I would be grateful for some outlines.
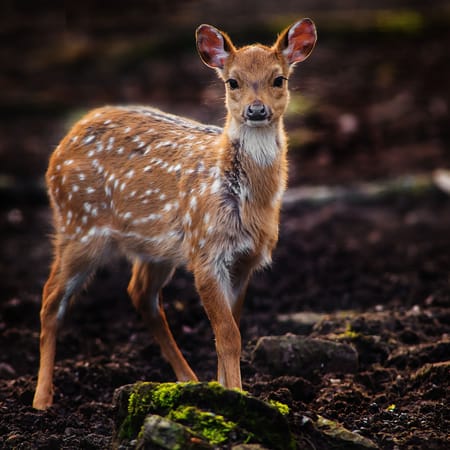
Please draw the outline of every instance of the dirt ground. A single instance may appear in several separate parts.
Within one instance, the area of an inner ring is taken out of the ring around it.
[[[43,32],[47,23],[59,23],[57,13],[26,21],[29,12],[16,12],[5,33],[16,40],[14,50],[9,52],[2,78],[2,114],[0,134],[0,240],[0,448],[104,449],[110,446],[114,417],[111,402],[115,388],[139,380],[172,381],[175,377],[126,296],[130,267],[121,259],[105,267],[73,306],[59,336],[55,377],[55,406],[43,413],[30,408],[37,374],[40,295],[52,256],[48,236],[51,231],[50,212],[40,185],[49,154],[79,110],[106,103],[150,103],[203,120],[222,122],[221,86],[196,58],[191,40],[178,45],[168,34],[158,35],[158,21],[169,14],[158,1],[160,8],[149,21],[153,27],[150,47],[143,46],[146,23],[140,14],[125,14],[127,26],[118,26],[117,11],[94,21],[88,13],[73,13],[69,40],[57,40],[67,32],[63,25],[54,32]],[[319,414],[371,439],[384,449],[444,449],[449,447],[450,289],[450,197],[436,190],[410,191],[365,201],[303,202],[284,207],[279,240],[272,268],[255,276],[249,288],[242,321],[244,389],[261,398],[279,400],[291,406],[289,421],[295,434],[303,417]],[[293,104],[286,121],[291,140],[290,186],[327,184],[351,186],[357,182],[426,172],[450,166],[450,140],[448,132],[449,62],[448,58],[449,28],[440,24],[448,16],[428,15],[419,10],[423,31],[361,32],[356,25],[344,32],[323,11],[316,11],[324,30],[322,41],[308,63],[300,67],[293,83]],[[291,332],[351,343],[359,352],[359,369],[355,374],[331,373],[307,376],[275,376],[253,365],[250,356],[258,337]],[[189,362],[202,380],[215,379],[214,338],[188,273],[180,270],[163,294],[170,327]],[[190,8],[195,2],[187,2],[184,16],[178,9],[179,36],[217,14],[212,7],[197,17]],[[269,17],[262,15],[246,28],[222,16],[242,42]],[[298,321],[299,312],[321,314],[315,324]],[[164,58],[156,53],[162,42],[176,53]],[[27,58],[17,64],[26,48]],[[178,82],[181,69],[184,83]]]

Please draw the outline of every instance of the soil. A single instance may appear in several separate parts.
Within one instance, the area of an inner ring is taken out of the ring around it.
[[[130,267],[120,259],[106,266],[72,307],[59,335],[55,375],[55,406],[43,413],[31,408],[37,373],[40,295],[51,260],[49,207],[39,189],[48,156],[69,122],[84,108],[107,103],[151,103],[204,120],[221,123],[221,83],[212,83],[192,52],[192,42],[178,44],[158,35],[159,21],[170,16],[160,1],[152,19],[152,46],[166,41],[165,51],[174,48],[168,61],[143,45],[146,24],[141,15],[126,14],[127,26],[118,26],[117,11],[94,21],[95,12],[74,14],[69,42],[57,40],[68,31],[62,26],[43,33],[49,23],[58,23],[58,13],[49,12],[38,20],[24,20],[31,11],[15,11],[5,33],[16,40],[8,55],[2,89],[3,123],[0,133],[1,172],[15,184],[1,189],[0,228],[0,448],[104,449],[110,447],[114,416],[112,397],[115,388],[138,380],[173,381],[174,375],[128,299],[126,291]],[[434,190],[387,195],[369,202],[336,201],[328,203],[304,202],[285,207],[281,219],[280,237],[272,268],[254,276],[248,291],[242,321],[244,389],[263,399],[274,399],[290,405],[289,421],[295,434],[303,417],[319,414],[369,438],[383,449],[444,449],[449,447],[450,313],[450,197]],[[347,184],[426,171],[449,166],[450,146],[448,130],[448,57],[449,27],[439,27],[433,16],[424,16],[427,33],[406,35],[367,33],[343,33],[324,22],[324,40],[294,83],[303,92],[301,127],[295,114],[288,115],[287,126],[292,142],[290,187],[306,184]],[[352,343],[360,355],[357,373],[326,373],[319,376],[275,376],[251,364],[251,352],[259,337],[290,332]],[[173,332],[186,358],[202,380],[215,379],[214,338],[189,274],[180,269],[164,291],[166,313]],[[203,21],[213,22],[214,8],[196,16],[182,15],[175,1],[180,36]],[[320,320],[305,325],[295,315],[300,312],[320,313]],[[338,65],[352,41],[352,65]],[[225,17],[223,21],[238,31],[240,22]],[[15,66],[23,49],[30,49],[22,64]],[[315,448],[299,436],[299,448]],[[253,22],[240,38],[259,26]],[[181,69],[185,84],[176,79]],[[32,40],[42,32],[40,45]],[[185,64],[173,65],[174,57]],[[100,64],[110,43],[112,48]]]

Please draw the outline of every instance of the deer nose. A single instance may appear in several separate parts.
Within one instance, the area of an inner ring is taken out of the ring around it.
[[[256,121],[261,121],[267,119],[268,115],[268,108],[260,101],[256,101],[246,107],[245,114],[245,118],[249,120]]]

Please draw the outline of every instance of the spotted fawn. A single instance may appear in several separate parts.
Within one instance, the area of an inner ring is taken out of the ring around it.
[[[128,289],[132,301],[160,345],[162,353],[171,365],[179,381],[198,379],[182,355],[170,331],[162,306],[161,289],[168,283],[177,267],[183,265],[193,272],[196,287],[214,332],[218,362],[218,381],[228,388],[241,388],[240,362],[241,346],[239,322],[247,284],[253,271],[270,263],[272,250],[277,242],[281,199],[287,180],[286,141],[282,118],[289,100],[288,79],[294,65],[308,58],[316,42],[316,29],[311,19],[303,19],[284,30],[271,48],[260,44],[236,48],[226,34],[209,25],[201,25],[196,32],[197,49],[203,62],[216,71],[225,84],[227,116],[224,128],[206,125],[148,107],[105,107],[93,110],[76,123],[51,156],[46,178],[54,222],[54,258],[49,277],[44,287],[41,312],[40,365],[33,407],[46,410],[53,402],[53,374],[57,332],[71,299],[76,296],[97,268],[108,259],[112,251],[118,251],[132,262],[132,274]]]

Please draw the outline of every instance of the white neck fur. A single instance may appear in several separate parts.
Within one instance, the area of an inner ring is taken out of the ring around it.
[[[273,164],[279,155],[282,143],[280,141],[282,134],[279,129],[282,124],[276,123],[261,127],[254,127],[243,124],[238,124],[232,119],[228,128],[228,136],[232,142],[238,141],[243,152],[249,156],[261,167],[267,167]]]

